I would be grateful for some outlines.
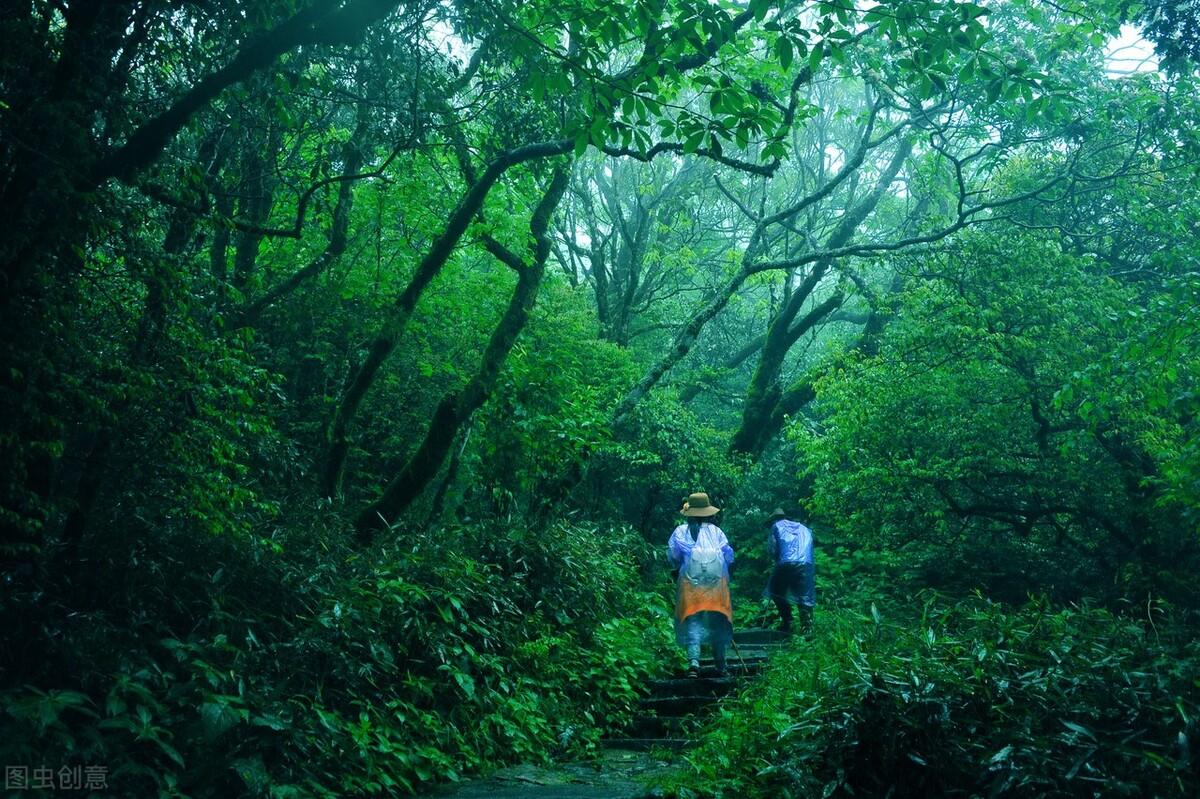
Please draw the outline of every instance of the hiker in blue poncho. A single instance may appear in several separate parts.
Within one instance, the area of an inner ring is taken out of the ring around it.
[[[815,592],[812,530],[800,522],[789,520],[782,509],[776,508],[767,520],[770,531],[767,544],[769,555],[774,559],[775,565],[763,595],[773,601],[781,617],[781,630],[792,631],[793,614],[790,603],[795,603],[798,609],[801,631],[806,634],[810,632],[815,604]]]

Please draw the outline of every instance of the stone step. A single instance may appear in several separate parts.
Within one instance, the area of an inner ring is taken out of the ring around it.
[[[734,631],[733,637],[735,642],[744,648],[748,645],[775,645],[782,646],[787,644],[793,636],[778,629],[764,628],[747,628]]]
[[[731,647],[727,650],[731,656],[735,656],[739,652],[745,657],[767,657],[776,652],[786,647],[786,644],[778,644],[768,643],[758,644],[748,643]]]
[[[698,696],[681,696],[653,697],[644,699],[639,702],[639,706],[642,711],[661,717],[683,717],[700,713],[719,701],[722,697],[718,695],[700,695]]]
[[[686,696],[718,696],[727,694],[735,690],[738,684],[738,675],[721,678],[715,675],[715,670],[705,670],[704,674],[712,676],[690,677],[683,676],[651,681],[650,686],[649,697]]]
[[[647,751],[659,747],[673,751],[678,751],[695,746],[698,742],[688,738],[662,738],[652,737],[646,738],[624,737],[601,739],[601,744],[608,749],[621,749],[633,751]]]
[[[740,652],[732,651],[727,652],[726,660],[729,665],[740,665],[744,663],[745,665],[758,667],[763,665],[770,660],[772,652],[748,651],[744,649]],[[711,656],[702,657],[702,663],[708,662],[712,662]]]
[[[739,658],[731,656],[727,660],[726,666],[730,676],[746,676],[755,674],[764,669],[770,658]],[[709,657],[703,657],[700,661],[700,677],[718,677],[713,659]],[[697,679],[688,677],[683,673],[669,679]]]
[[[684,716],[674,716],[640,715],[635,717],[630,725],[623,731],[623,735],[632,738],[689,738],[700,722],[700,717],[692,715]]]

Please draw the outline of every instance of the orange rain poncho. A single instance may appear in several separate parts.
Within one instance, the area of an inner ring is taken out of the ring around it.
[[[734,554],[723,531],[713,523],[702,523],[694,541],[686,523],[675,528],[668,543],[668,560],[672,566],[679,569],[675,615],[676,638],[680,645],[686,645],[683,629],[684,621],[690,616],[707,610],[713,613],[706,614],[707,640],[728,643],[732,635],[732,611],[729,587],[729,565],[734,561]]]

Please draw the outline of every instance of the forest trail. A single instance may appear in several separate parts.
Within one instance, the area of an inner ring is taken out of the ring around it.
[[[549,766],[520,765],[501,769],[483,779],[447,786],[429,795],[441,799],[628,799],[649,799],[661,794],[653,787],[659,779],[681,765],[681,753],[696,742],[704,718],[723,697],[729,696],[764,667],[773,652],[785,645],[789,637],[775,630],[755,628],[737,631],[729,655],[730,677],[718,677],[710,656],[702,661],[701,675],[697,678],[675,677],[649,681],[637,715],[624,737],[605,739],[605,749],[596,759],[560,763]]]

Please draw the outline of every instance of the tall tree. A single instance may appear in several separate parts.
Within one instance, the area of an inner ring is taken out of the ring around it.
[[[812,375],[805,371],[785,382],[782,375],[792,347],[821,321],[830,319],[845,297],[857,292],[870,305],[873,289],[856,273],[854,258],[913,249],[952,236],[969,226],[1002,218],[1004,209],[1036,195],[1052,196],[1071,177],[1073,160],[1055,159],[1038,185],[1010,186],[993,178],[997,165],[1014,153],[1038,158],[1053,140],[1079,154],[1098,145],[1076,138],[1066,86],[1086,86],[1099,72],[1097,49],[1072,60],[1036,42],[1021,11],[992,12],[986,30],[980,20],[982,10],[959,6],[942,10],[958,20],[915,33],[908,19],[892,19],[884,9],[862,12],[863,27],[806,43],[809,57],[791,86],[812,84],[812,67],[846,87],[823,98],[814,91],[803,97],[805,139],[794,143],[788,165],[763,179],[773,185],[766,192],[727,181],[746,230],[740,269],[696,308],[673,342],[617,407],[614,416],[620,422],[667,372],[688,355],[703,329],[754,274],[787,273],[786,300],[779,306],[757,352],[759,361],[748,388],[742,423],[732,440],[732,450],[757,457],[786,421],[813,398]],[[1037,24],[1060,25],[1072,34],[1094,24],[1069,13],[1038,8]],[[861,108],[858,129],[832,140],[822,136],[834,120],[849,115],[851,108]],[[872,312],[854,347],[869,346],[885,316]],[[867,102],[846,107],[848,92],[866,93]],[[1094,186],[1096,175],[1078,177]],[[836,170],[827,166],[832,154],[836,154]],[[874,214],[882,201],[888,212]]]
[[[78,374],[90,370],[86,334],[74,310],[94,282],[104,283],[104,262],[123,263],[122,228],[154,205],[152,186],[140,197],[136,188],[174,145],[187,140],[186,129],[217,97],[255,77],[297,48],[337,48],[353,41],[396,6],[385,2],[321,0],[294,9],[288,3],[259,3],[247,17],[199,3],[182,9],[168,3],[36,4],[6,10],[4,30],[2,151],[4,180],[0,188],[0,205],[11,232],[0,246],[0,279],[4,282],[0,327],[4,469],[4,524],[9,535],[34,546],[54,516],[58,471],[67,441],[64,417],[75,417],[92,403],[76,392]],[[237,246],[247,266],[256,235],[246,230]],[[150,283],[148,319],[160,303],[161,276]],[[256,194],[260,215],[267,186],[263,181]],[[88,424],[108,425],[104,418],[92,418]]]
[[[349,431],[362,402],[406,328],[421,297],[455,251],[471,223],[484,212],[489,193],[511,167],[597,146],[611,153],[648,158],[657,150],[704,149],[711,157],[737,163],[721,153],[721,142],[734,134],[724,126],[710,130],[711,118],[686,111],[671,130],[687,129],[688,142],[652,142],[647,131],[663,114],[663,106],[688,86],[690,73],[712,85],[704,70],[730,50],[746,64],[747,31],[765,18],[770,6],[756,3],[753,9],[647,3],[635,5],[633,11],[604,4],[547,8],[525,5],[489,8],[487,20],[501,26],[483,35],[486,46],[481,60],[470,62],[480,72],[461,89],[488,104],[496,102],[488,94],[494,85],[531,89],[540,105],[525,116],[510,113],[521,101],[494,111],[503,147],[496,149],[494,140],[477,150],[490,154],[481,173],[465,158],[460,159],[465,191],[443,231],[419,265],[350,380],[331,423],[323,483],[324,490],[333,494],[340,484],[349,447]],[[742,142],[764,134],[764,119],[775,116],[773,109],[748,93],[728,90],[742,97],[740,109],[730,117],[740,126]],[[479,36],[480,17],[464,14],[453,21],[468,42]],[[409,499],[389,509],[398,512]]]
[[[556,171],[531,217],[529,226],[532,242],[528,259],[513,252],[497,240],[489,238],[486,245],[490,252],[517,273],[518,279],[504,316],[493,332],[476,373],[462,390],[442,399],[432,417],[424,438],[408,461],[386,488],[381,497],[362,511],[356,519],[356,526],[361,537],[368,540],[381,523],[391,522],[433,480],[446,457],[460,428],[491,395],[504,362],[525,325],[543,279],[551,248],[548,232],[552,216],[567,187],[567,169],[561,168]]]

